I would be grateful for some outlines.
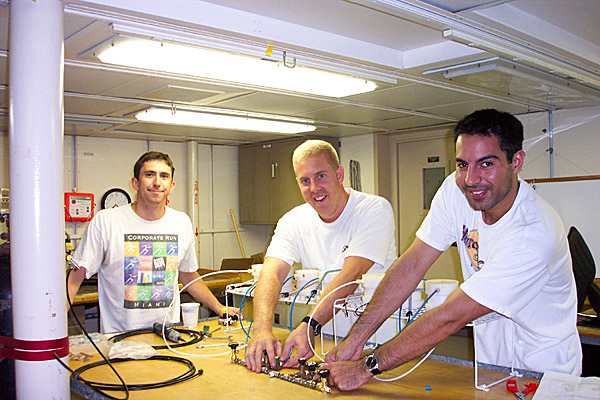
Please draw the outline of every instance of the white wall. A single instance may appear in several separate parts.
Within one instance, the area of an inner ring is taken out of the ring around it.
[[[559,110],[552,113],[554,144],[553,142],[554,177],[562,177],[600,174],[600,134],[600,107],[590,107],[571,110]],[[526,152],[525,168],[520,175],[523,179],[550,177],[550,154],[547,150],[549,146],[549,118],[547,112],[518,116],[525,128],[525,139],[524,148]]]
[[[99,138],[91,137],[65,137],[64,146],[64,191],[92,192],[95,196],[95,212],[99,210],[101,197],[109,188],[118,187],[127,190],[134,201],[135,195],[131,183],[134,162],[145,152],[151,150],[166,152],[172,159],[175,166],[175,190],[169,198],[169,206],[180,211],[187,212],[188,195],[193,189],[193,183],[188,181],[187,164],[187,144],[183,143]],[[242,256],[231,218],[230,209],[234,211],[237,221],[239,217],[237,147],[198,144],[198,151],[198,227],[197,242],[198,262],[200,267],[219,269],[222,258],[237,258]],[[273,226],[239,226],[241,240],[247,256],[265,251],[267,245],[273,230]],[[87,222],[66,222],[66,230],[76,238],[81,236],[87,226]]]
[[[374,134],[355,136],[340,139],[340,163],[344,168],[345,172],[344,183],[344,187],[350,187],[350,160],[357,160],[360,164],[360,179],[362,187],[362,192],[375,194],[375,183],[374,162],[375,158],[374,149]]]

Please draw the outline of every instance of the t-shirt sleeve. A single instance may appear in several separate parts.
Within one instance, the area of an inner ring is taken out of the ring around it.
[[[278,222],[270,243],[267,249],[265,257],[271,257],[276,258],[285,262],[291,266],[296,262],[300,262],[299,250],[297,244],[301,238],[296,233],[296,227],[292,214],[295,210],[292,210],[280,218]]]
[[[392,208],[388,201],[383,198],[376,198],[369,206],[362,208],[358,214],[353,217],[358,219],[354,224],[355,230],[345,252],[345,257],[354,256],[362,257],[372,261],[385,267],[389,267],[388,257],[391,247],[395,242],[394,234],[395,230],[395,220]]]
[[[455,221],[456,213],[455,209],[460,203],[461,198],[456,196],[464,196],[460,192],[455,183],[454,174],[450,174],[445,180],[440,188],[436,193],[432,201],[431,207],[419,229],[417,230],[416,235],[420,240],[432,247],[440,251],[445,251],[457,239],[455,230],[456,225]]]
[[[74,253],[73,257],[78,264],[86,269],[86,278],[89,278],[98,272],[104,259],[105,253],[105,239],[102,234],[102,221],[103,217],[101,213],[98,213],[89,223],[87,228],[78,244]]]
[[[530,241],[523,239],[527,237],[522,231],[528,229],[527,227],[518,227],[508,231],[498,239],[483,268],[472,275],[461,285],[461,289],[470,297],[477,302],[509,318],[514,318],[543,288],[549,280],[549,267],[547,259],[543,254],[547,251],[545,244],[538,244],[537,248],[532,248]]]

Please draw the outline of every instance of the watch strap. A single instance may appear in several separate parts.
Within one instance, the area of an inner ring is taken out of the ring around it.
[[[316,336],[320,335],[320,334],[322,327],[320,323],[315,319],[310,317],[311,316],[305,316],[302,320],[301,322],[305,322],[311,326],[315,335]]]

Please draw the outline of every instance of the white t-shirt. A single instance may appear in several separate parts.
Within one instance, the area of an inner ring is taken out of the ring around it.
[[[483,222],[481,212],[472,209],[457,185],[454,172],[443,183],[433,200],[431,209],[417,233],[419,239],[442,252],[456,241],[461,260],[464,279],[461,289],[475,301],[502,315],[500,319],[476,326],[477,361],[539,372],[552,371],[580,375],[582,355],[576,323],[576,292],[569,249],[564,227],[557,213],[523,181],[519,181],[518,194],[510,210],[495,224],[489,226]]]
[[[291,266],[296,262],[301,263],[303,269],[319,269],[324,271],[342,268],[345,257],[358,256],[374,261],[369,273],[384,273],[397,257],[394,235],[394,216],[390,203],[384,198],[347,189],[349,193],[349,199],[341,215],[334,221],[330,223],[323,222],[315,210],[308,204],[303,204],[292,209],[279,220],[272,239],[265,256],[282,260]]]
[[[86,268],[88,278],[97,273],[99,278],[98,293],[102,332],[113,332],[150,327],[155,322],[162,322],[168,307],[175,300],[167,322],[179,322],[179,310],[178,271],[192,272],[198,269],[192,227],[189,217],[185,214],[167,207],[162,218],[155,221],[148,221],[140,218],[128,204],[125,206],[101,211],[91,220],[73,256],[81,266]]]

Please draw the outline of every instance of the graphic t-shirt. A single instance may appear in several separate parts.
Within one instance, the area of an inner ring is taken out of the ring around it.
[[[198,270],[191,222],[186,214],[167,207],[162,218],[155,221],[148,221],[141,218],[128,206],[101,211],[92,219],[73,256],[86,269],[88,278],[98,272],[99,280],[98,294],[99,298],[102,332],[112,332],[149,327],[155,322],[162,322],[169,306],[173,302],[166,322],[179,322],[178,271],[191,272]]]

